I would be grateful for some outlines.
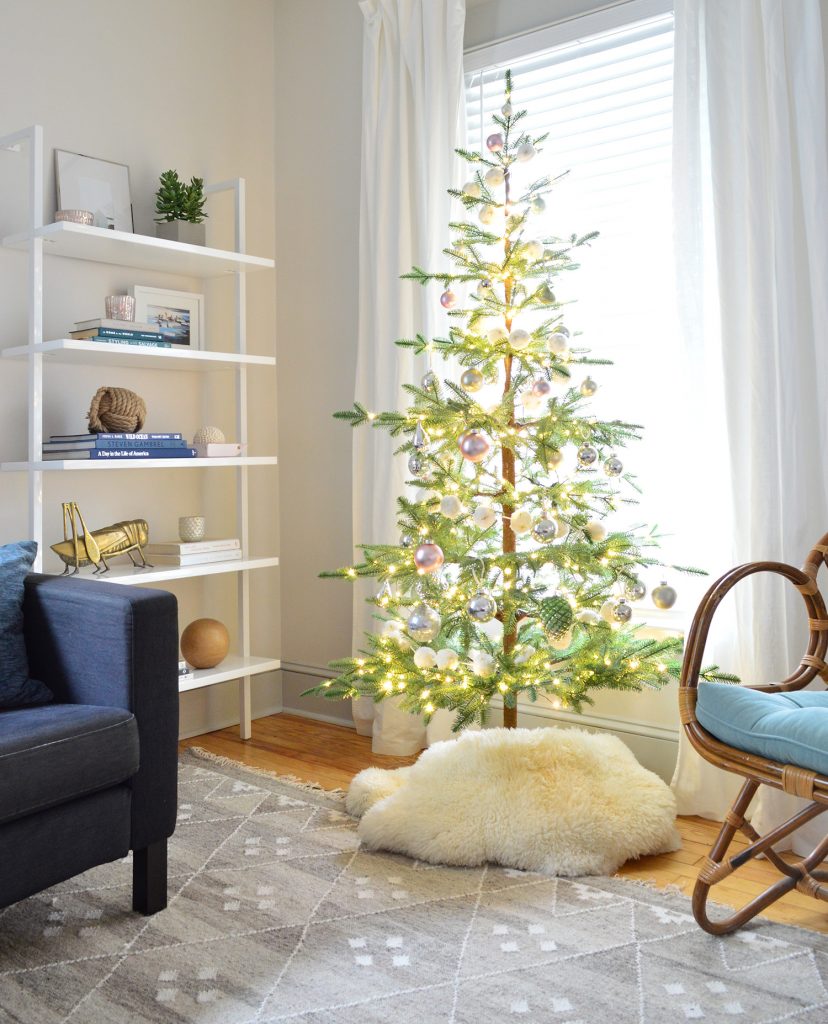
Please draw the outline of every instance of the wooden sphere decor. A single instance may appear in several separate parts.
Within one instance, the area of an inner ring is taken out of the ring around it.
[[[183,631],[180,643],[181,651],[185,661],[195,669],[208,669],[217,666],[227,655],[229,648],[229,632],[222,622],[209,618],[202,618],[193,621]]]

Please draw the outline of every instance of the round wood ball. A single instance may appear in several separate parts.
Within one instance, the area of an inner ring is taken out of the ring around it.
[[[196,669],[208,669],[217,666],[227,655],[229,648],[229,633],[224,624],[216,619],[203,618],[192,621],[182,633],[180,644],[182,654],[187,663]]]

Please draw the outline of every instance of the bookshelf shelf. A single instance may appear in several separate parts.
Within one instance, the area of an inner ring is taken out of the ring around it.
[[[0,137],[0,149],[18,153],[27,161],[28,208],[27,230],[1,238],[2,247],[20,251],[27,268],[26,302],[28,327],[25,343],[0,351],[1,360],[19,360],[25,365],[28,423],[25,461],[2,463],[0,471],[26,475],[28,534],[40,547],[34,571],[42,571],[42,559],[49,540],[44,531],[45,492],[49,474],[158,469],[168,470],[233,468],[240,472],[203,480],[203,488],[219,486],[235,493],[235,531],[243,553],[252,549],[248,468],[277,466],[277,456],[246,456],[227,458],[108,460],[43,460],[45,384],[55,385],[55,367],[73,364],[98,369],[103,366],[180,372],[231,371],[235,398],[235,438],[246,452],[250,419],[248,371],[275,367],[275,358],[247,353],[247,274],[273,270],[275,261],[245,253],[245,181],[241,177],[205,186],[207,195],[231,192],[236,223],[232,251],[196,246],[148,236],[63,222],[43,224],[46,167],[42,126],[34,125]],[[67,338],[43,340],[43,318],[50,280],[44,275],[44,256],[202,279],[230,276],[233,280],[233,338],[224,343],[235,351],[213,351],[155,348]],[[125,586],[169,585],[192,578],[233,574],[235,581],[237,621],[236,652],[214,669],[199,671],[178,686],[182,693],[238,679],[240,734],[243,739],[251,738],[251,678],[280,669],[279,659],[251,655],[251,571],[279,567],[279,558],[274,556],[182,566],[167,565],[138,570],[129,565],[116,565],[100,579]],[[204,387],[202,406],[208,406],[211,389]],[[88,484],[79,476],[73,486],[82,491]],[[166,489],[172,499],[176,490],[174,477]],[[182,383],[176,379],[168,394]]]
[[[179,681],[179,692],[186,692],[219,683],[272,671],[278,670],[281,666],[279,659],[250,656],[228,655],[219,665],[212,669],[194,670],[193,678]]]
[[[231,468],[269,466],[277,466],[278,460],[276,456],[238,456],[229,458],[198,458],[176,459],[172,458],[121,460],[88,460],[84,459],[12,462],[0,464],[0,472],[58,472],[73,471],[77,472],[98,471],[163,469],[170,470],[208,468]]]
[[[31,231],[11,235],[2,239],[2,246],[13,249],[28,249],[34,240],[42,240],[44,254],[179,275],[203,278],[271,269],[275,266],[273,260],[249,255],[160,239],[149,236],[65,222],[58,222],[40,226]]]
[[[113,565],[108,573],[98,576],[92,575],[90,570],[81,570],[81,578],[130,586],[142,586],[164,582],[171,582],[191,578],[222,574],[243,572],[279,566],[278,557],[240,559],[183,566],[157,566],[140,570],[130,565]]]
[[[149,347],[124,345],[64,338],[44,342],[31,346],[20,346],[4,349],[0,355],[3,359],[20,360],[27,359],[30,353],[47,357],[47,363],[86,365],[102,365],[135,369],[150,369],[210,372],[234,369],[239,366],[256,367],[273,367],[277,364],[274,357],[252,355],[244,353]]]

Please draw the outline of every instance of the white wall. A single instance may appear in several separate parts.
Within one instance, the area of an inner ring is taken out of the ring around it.
[[[71,0],[16,0],[3,5],[0,57],[4,85],[0,99],[0,135],[38,121],[44,127],[49,171],[45,200],[47,221],[55,209],[51,148],[69,149],[130,165],[136,231],[151,234],[157,174],[169,167],[213,181],[240,175],[247,178],[249,251],[268,256],[274,253],[274,13],[272,0],[162,0]],[[46,537],[60,540],[60,501],[76,498],[92,529],[119,519],[146,517],[154,540],[175,536],[177,516],[206,509],[211,534],[234,532],[233,469],[45,475]],[[180,430],[189,436],[204,422],[216,423],[234,436],[232,374],[217,374],[205,383],[201,374],[66,367],[46,370],[45,432],[83,432],[90,398],[99,385],[126,385],[144,396],[149,408],[148,430]],[[200,282],[69,260],[46,260],[45,337],[62,337],[75,320],[102,314],[104,295],[136,283],[200,291]],[[0,460],[25,458],[25,367],[0,363]],[[25,257],[0,249],[0,347],[21,344],[26,340]],[[214,615],[235,629],[235,577],[227,576],[178,584],[181,625],[200,615]],[[237,720],[236,684],[231,683],[182,697],[182,731],[188,735]],[[276,470],[251,470],[254,553],[268,554],[278,548]],[[255,650],[264,654],[279,652],[278,569],[253,574]],[[249,350],[273,354],[276,294],[273,276],[266,273],[249,278]],[[273,371],[251,374],[251,454],[271,453],[276,449]],[[25,477],[5,474],[0,479],[0,542],[27,534]],[[232,348],[230,281],[207,287],[209,347]],[[230,248],[229,199],[212,200],[207,241]],[[0,187],[0,234],[20,224],[25,194]],[[259,710],[280,705],[280,683],[274,675],[253,681]],[[11,153],[0,152],[0,182],[7,183],[23,162]],[[49,571],[58,566],[50,554]]]
[[[332,419],[334,411],[349,407],[353,401],[356,351],[361,109],[361,50],[362,16],[355,0],[276,0],[276,137],[289,130],[290,147],[277,143],[276,244],[279,294],[277,327],[282,549],[281,553],[283,660],[289,664],[324,668],[330,660],[350,654],[352,589],[345,581],[320,580],[317,573],[349,563],[353,556],[351,505],[351,428]],[[284,672],[284,706],[351,722],[348,704],[298,696],[319,679],[299,672]]]

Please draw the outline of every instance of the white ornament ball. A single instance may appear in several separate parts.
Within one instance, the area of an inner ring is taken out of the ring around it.
[[[509,336],[505,329],[499,326],[491,329],[487,332],[488,340],[493,344],[497,344],[507,339]]]
[[[505,173],[502,167],[492,167],[486,172],[484,177],[487,185],[493,188],[499,187],[503,185],[505,180]]]
[[[570,351],[567,337],[558,332],[554,332],[546,338],[546,346],[548,351],[552,354],[560,356],[566,356]]]
[[[421,646],[414,652],[413,661],[417,668],[425,670],[434,668],[437,664],[437,654],[432,648],[425,646]]]
[[[555,469],[563,463],[564,459],[564,453],[560,450],[550,450],[546,456],[546,463],[548,468]]]
[[[525,411],[532,413],[537,412],[542,406],[544,402],[543,397],[531,391],[530,391],[522,395],[522,403]]]
[[[507,100],[501,108],[501,112],[503,117],[507,118],[511,117],[513,110],[512,104],[510,100]]]
[[[449,519],[455,519],[461,515],[464,510],[460,499],[455,495],[446,495],[441,499],[440,506],[440,512]]]
[[[526,348],[531,342],[531,335],[525,330],[521,328],[515,328],[509,335],[509,342],[512,348],[516,351],[520,351]]]
[[[494,675],[496,666],[495,659],[487,652],[475,650],[471,652],[469,656],[474,674],[482,678],[489,678]]]
[[[489,506],[482,505],[475,508],[472,514],[472,519],[476,527],[482,530],[486,530],[492,527],[497,521],[497,515],[493,508]]]
[[[531,207],[532,211],[539,214],[543,212],[546,208],[546,202],[542,197],[538,196],[531,200]]]
[[[480,185],[477,181],[469,181],[464,184],[462,190],[465,195],[475,198],[479,198],[482,193],[482,189]]]
[[[193,437],[193,445],[201,445],[217,443],[222,445],[226,440],[224,434],[220,428],[213,426],[203,426],[196,431]]]
[[[540,241],[536,240],[531,240],[526,242],[524,248],[524,253],[527,259],[534,260],[539,260],[543,255],[543,247]]]
[[[575,616],[578,622],[588,625],[596,625],[602,621],[601,614],[593,609],[580,609]]]
[[[438,669],[445,671],[450,671],[455,669],[459,663],[459,655],[453,649],[444,648],[437,652],[436,657],[436,665]]]
[[[392,639],[397,639],[402,633],[405,627],[403,623],[399,620],[394,619],[390,619],[384,622],[382,629],[382,636]]]
[[[571,626],[561,635],[549,641],[551,646],[556,650],[562,651],[567,649],[571,646],[573,639],[573,630]]]
[[[599,543],[606,539],[607,535],[607,528],[601,521],[588,521],[584,527],[584,531],[591,541]]]
[[[512,531],[515,535],[522,535],[530,532],[533,525],[533,517],[531,512],[525,509],[519,509],[512,513],[510,523]]]
[[[478,214],[478,218],[481,223],[485,225],[489,225],[493,222],[495,215],[495,208],[489,204],[482,206]]]
[[[527,141],[523,143],[518,147],[516,155],[518,162],[527,162],[535,156],[536,151],[532,143]]]

